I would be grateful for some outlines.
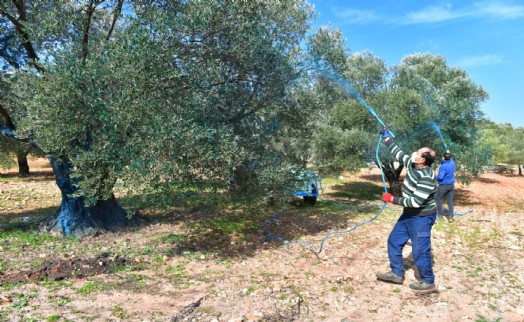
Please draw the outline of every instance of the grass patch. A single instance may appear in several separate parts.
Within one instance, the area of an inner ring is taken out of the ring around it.
[[[39,233],[35,230],[27,231],[21,231],[13,230],[11,231],[0,232],[0,243],[4,245],[4,251],[10,251],[19,252],[19,247],[24,246],[32,248],[45,248],[49,247],[49,244],[61,242],[59,238],[48,234],[43,234]]]
[[[34,294],[27,294],[19,293],[15,295],[17,300],[13,301],[12,307],[19,310],[29,305],[30,298],[31,299],[36,297],[36,295]]]
[[[49,296],[48,299],[49,302],[55,304],[56,307],[61,307],[71,302],[72,301],[69,297],[65,296]]]
[[[126,320],[125,319],[129,318],[129,314],[126,312],[124,310],[120,304],[118,304],[110,311],[112,311],[112,315],[120,319]]]
[[[99,282],[93,280],[88,282],[85,285],[78,289],[78,293],[83,295],[87,295],[92,293],[96,291],[101,289],[101,286]]]

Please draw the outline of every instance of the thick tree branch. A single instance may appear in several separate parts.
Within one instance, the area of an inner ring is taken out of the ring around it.
[[[82,58],[84,62],[87,58],[88,54],[89,36],[90,29],[91,25],[91,21],[94,14],[98,5],[104,1],[105,0],[90,0],[89,4],[87,5],[86,16],[86,22],[84,28],[82,44]]]
[[[6,127],[11,128],[9,129],[15,130],[15,126],[13,122],[11,117],[7,111],[2,105],[0,101],[0,115],[5,121],[5,123]]]
[[[106,40],[109,40],[111,36],[117,21],[121,14],[122,8],[124,1],[125,0],[119,0],[114,12],[113,19],[112,23],[107,35]]]
[[[0,14],[7,18],[17,29],[22,27],[16,18],[11,15],[3,9],[0,6]]]
[[[17,9],[19,16],[19,21],[14,17],[4,10],[0,8],[0,13],[10,21],[15,27],[20,36],[22,41],[22,45],[26,51],[27,55],[34,66],[39,72],[43,72],[45,70],[38,64],[39,60],[38,56],[30,39],[29,35],[21,21],[24,22],[26,21],[26,13],[25,6],[23,1],[17,1],[13,0],[14,5]]]

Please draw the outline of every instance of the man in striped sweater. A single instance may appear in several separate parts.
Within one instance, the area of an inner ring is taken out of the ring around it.
[[[437,185],[435,175],[431,166],[435,160],[436,152],[427,146],[413,152],[412,156],[405,154],[392,140],[386,127],[382,132],[384,142],[395,158],[405,166],[406,174],[403,185],[401,198],[388,193],[383,193],[383,201],[403,206],[403,211],[388,238],[388,254],[391,268],[390,272],[377,274],[377,280],[398,284],[402,284],[404,280],[404,271],[402,249],[411,238],[414,261],[420,276],[419,281],[408,285],[414,290],[421,291],[434,289],[434,282],[435,278],[432,267],[431,250],[431,229],[436,219],[436,205],[435,198]]]

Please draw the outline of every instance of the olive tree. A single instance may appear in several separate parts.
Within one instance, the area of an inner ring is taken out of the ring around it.
[[[311,63],[308,84],[301,92],[299,101],[304,109],[309,112],[310,117],[305,138],[310,141],[311,159],[320,171],[327,173],[335,173],[342,170],[356,171],[365,165],[372,155],[371,148],[373,139],[369,134],[369,126],[375,123],[360,102],[333,81],[333,77],[346,80],[351,80],[369,102],[374,102],[380,98],[375,90],[382,85],[382,75],[383,63],[375,59],[370,53],[361,53],[353,54],[344,47],[343,35],[339,30],[322,27],[308,39],[308,52]]]
[[[468,183],[472,176],[478,176],[491,157],[491,148],[483,142],[480,127],[484,117],[479,105],[488,98],[487,92],[481,87],[473,82],[467,73],[459,67],[449,67],[444,57],[427,53],[410,55],[404,57],[401,63],[392,67],[392,76],[389,84],[386,103],[381,111],[394,133],[398,135],[398,139],[405,151],[410,152],[424,146],[430,146],[436,150],[438,156],[443,155],[447,147],[452,153],[457,164],[457,177],[460,181]],[[394,190],[398,191],[400,173],[402,164],[395,168],[394,164],[390,160],[383,163],[386,175]],[[439,131],[443,136],[438,135]]]
[[[128,2],[129,8],[122,9],[123,1],[90,1],[86,4],[72,7],[74,19],[68,21],[67,32],[50,22],[46,31],[59,29],[60,41],[46,51],[47,59],[33,60],[35,72],[20,73],[15,90],[18,104],[25,106],[27,112],[17,131],[25,134],[49,155],[63,198],[54,227],[66,235],[81,235],[94,229],[119,227],[127,222],[126,213],[118,204],[112,193],[116,183],[136,193],[189,188],[222,190],[228,189],[238,194],[256,192],[261,200],[273,201],[283,194],[292,160],[281,145],[282,127],[297,110],[287,95],[299,77],[300,43],[307,29],[312,12],[308,4],[300,1],[256,2],[219,1],[205,4],[201,2]],[[126,9],[134,14],[121,15]],[[48,10],[66,10],[58,6]]]

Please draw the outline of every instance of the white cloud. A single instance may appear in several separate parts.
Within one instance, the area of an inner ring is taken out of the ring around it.
[[[365,10],[348,8],[334,7],[331,10],[337,17],[344,20],[348,24],[367,24],[379,22],[401,24],[428,24],[461,19],[472,19],[491,18],[504,20],[524,18],[524,5],[515,4],[511,4],[507,1],[499,0],[487,0],[472,3],[469,7],[457,8],[453,7],[451,3],[444,4],[439,6],[429,6],[417,11],[408,12],[404,16],[398,17],[387,17],[372,10]]]
[[[479,16],[489,16],[502,19],[514,19],[524,17],[524,6],[503,4],[503,2],[499,1],[490,1],[488,2],[483,2],[475,4],[476,11]]]
[[[502,57],[498,55],[486,54],[487,55],[465,57],[458,62],[458,65],[464,67],[471,67],[487,65],[499,64],[503,62],[503,61]]]
[[[446,5],[441,7],[432,6],[416,12],[411,12],[401,19],[401,22],[405,24],[430,23],[438,22],[460,18],[460,17],[465,15],[457,11],[454,12],[450,4]]]
[[[399,23],[406,24],[420,24],[431,23],[454,20],[464,18],[485,18],[487,17],[499,19],[515,19],[524,17],[524,6],[506,4],[502,1],[496,0],[487,0],[489,1],[478,2],[474,3],[471,7],[455,10],[450,3],[442,6],[433,6],[425,8],[419,11],[411,12],[399,20]]]
[[[346,20],[347,23],[352,24],[365,24],[379,21],[381,18],[374,11],[370,10],[343,9],[339,8],[333,8],[332,10],[335,15],[340,18]]]

